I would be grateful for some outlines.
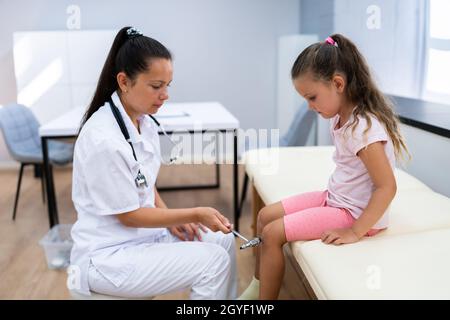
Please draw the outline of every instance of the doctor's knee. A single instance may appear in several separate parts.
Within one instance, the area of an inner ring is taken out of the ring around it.
[[[229,269],[231,265],[231,260],[229,254],[227,250],[221,246],[217,245],[215,245],[214,251],[212,255],[211,254],[212,259],[210,260],[212,264],[220,269]]]

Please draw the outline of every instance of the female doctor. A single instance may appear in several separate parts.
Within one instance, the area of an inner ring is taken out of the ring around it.
[[[118,32],[101,73],[93,99],[83,119],[74,154],[72,198],[79,217],[71,230],[74,244],[71,254],[71,268],[76,267],[79,271],[79,286],[70,289],[89,296],[91,291],[108,295],[133,298],[142,298],[190,288],[190,299],[234,299],[237,294],[237,281],[234,238],[229,221],[215,209],[207,207],[180,209],[168,209],[156,190],[155,185],[161,159],[157,123],[147,114],[156,114],[168,97],[168,87],[172,79],[171,53],[159,42],[143,35],[137,29],[126,27]]]

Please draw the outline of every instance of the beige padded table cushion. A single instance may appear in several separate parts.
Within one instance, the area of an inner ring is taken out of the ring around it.
[[[297,261],[301,261],[300,265],[311,286],[319,299],[450,299],[450,229],[442,229],[412,234],[394,235],[377,238],[366,238],[359,242],[351,245],[335,246],[325,245],[319,240],[306,242],[294,248],[293,253]]]

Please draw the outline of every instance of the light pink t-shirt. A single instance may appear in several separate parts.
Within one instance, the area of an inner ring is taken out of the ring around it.
[[[367,206],[375,187],[364,164],[357,154],[361,149],[375,142],[384,141],[384,148],[388,159],[393,169],[395,165],[395,156],[392,142],[384,127],[375,116],[370,116],[372,123],[371,127],[364,136],[363,131],[368,127],[367,122],[364,117],[358,116],[359,122],[352,135],[352,128],[347,128],[353,120],[353,114],[347,122],[342,128],[336,129],[339,122],[339,114],[330,120],[330,130],[333,141],[336,148],[333,157],[336,167],[328,182],[328,190],[327,205],[329,206],[348,209],[352,216],[356,219],[360,216]],[[382,217],[373,227],[373,229],[382,229],[388,226],[388,208]]]

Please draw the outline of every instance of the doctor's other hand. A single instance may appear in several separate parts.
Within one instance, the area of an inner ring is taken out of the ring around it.
[[[197,221],[204,225],[210,229],[214,232],[221,231],[224,233],[229,233],[231,230],[231,225],[227,218],[223,216],[220,212],[213,208],[209,207],[198,207],[196,209],[197,217]]]
[[[196,238],[200,241],[202,241],[201,233],[200,232],[200,228],[203,232],[207,232],[207,228],[201,224],[199,223],[189,223],[185,224],[171,227],[168,228],[171,233],[178,238],[183,241],[192,241]]]

